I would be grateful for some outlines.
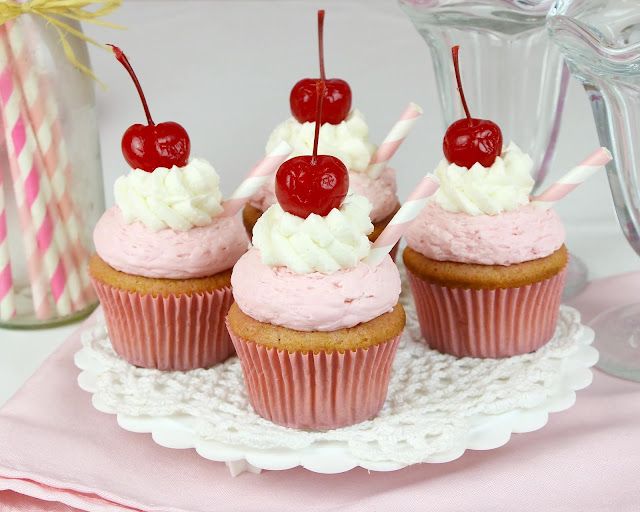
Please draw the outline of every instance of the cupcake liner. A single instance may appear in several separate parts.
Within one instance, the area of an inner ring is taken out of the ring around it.
[[[92,278],[95,290],[103,307],[110,340],[115,351],[132,365],[148,368],[183,371],[209,367],[226,359],[234,353],[233,347],[224,320],[233,301],[231,287],[220,288],[206,293],[183,294],[164,296],[129,292],[108,285]]]
[[[521,287],[477,290],[445,287],[428,282],[408,271],[409,280],[414,298],[421,331],[430,348],[459,357],[502,358],[535,351],[551,339],[555,331],[567,268],[549,279]]]
[[[231,338],[241,362],[249,400],[257,414],[281,426],[302,429],[325,430],[352,425],[372,418],[380,411],[386,398],[392,364],[401,334],[383,343],[364,349],[342,352],[291,352],[264,347],[235,335],[230,328]]]

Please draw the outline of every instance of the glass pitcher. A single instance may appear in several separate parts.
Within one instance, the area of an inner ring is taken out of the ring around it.
[[[571,72],[583,85],[591,104],[600,143],[611,150],[614,158],[607,167],[607,174],[619,222],[625,236],[634,250],[640,254],[640,5],[637,0],[558,0],[549,13],[547,24],[550,37],[563,53]],[[592,321],[592,325],[597,332],[596,343],[601,355],[598,366],[608,372],[621,377],[640,381],[640,303],[604,312]]]
[[[460,61],[466,98],[473,116],[492,120],[500,126],[506,143],[512,140],[531,156],[534,162],[533,175],[537,188],[542,184],[552,163],[559,131],[568,82],[570,76],[558,48],[550,43],[545,27],[546,16],[554,0],[399,0],[402,7],[426,42],[430,50],[439,92],[445,127],[465,115],[457,91],[451,60],[451,46],[460,44]],[[571,255],[565,297],[570,297],[582,290],[587,281],[587,269],[583,262]]]

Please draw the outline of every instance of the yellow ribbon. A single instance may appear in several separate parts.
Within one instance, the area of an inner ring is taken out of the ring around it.
[[[41,17],[53,26],[59,34],[64,53],[70,63],[87,75],[98,81],[93,71],[78,60],[66,36],[71,35],[96,46],[109,50],[109,48],[86,35],[66,21],[73,20],[80,22],[86,22],[110,28],[119,29],[123,27],[105,21],[100,18],[111,13],[121,5],[122,0],[30,0],[20,3],[14,0],[0,0],[0,26],[24,14],[32,14]],[[93,10],[88,10],[90,6],[99,7]]]

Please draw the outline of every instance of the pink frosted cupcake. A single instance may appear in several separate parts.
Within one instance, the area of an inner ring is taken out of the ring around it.
[[[238,261],[231,276],[235,301],[227,320],[232,339],[241,362],[250,402],[259,415],[283,426],[308,429],[331,429],[366,421],[378,413],[386,398],[391,366],[405,322],[404,310],[399,303],[400,281],[396,266],[389,256],[380,266],[372,267],[363,262],[369,251],[368,233],[372,228],[368,215],[371,206],[362,196],[349,196],[339,209],[334,209],[325,217],[313,215],[303,219],[287,213],[277,204],[269,208],[256,224],[253,241],[254,247]]]
[[[149,125],[132,125],[122,139],[123,154],[133,169],[115,182],[115,206],[106,211],[97,224],[94,233],[96,252],[90,263],[90,275],[104,311],[110,339],[116,352],[127,361],[137,366],[167,370],[185,370],[208,367],[224,360],[234,353],[225,324],[225,318],[233,299],[231,291],[231,268],[248,248],[248,238],[239,217],[223,217],[218,173],[203,159],[189,159],[189,137],[178,123],[153,124],[140,89]],[[125,55],[115,47],[116,57],[123,62],[139,87]]]
[[[564,242],[565,233],[558,216],[552,211],[530,204],[530,195],[535,181],[531,178],[532,160],[513,143],[503,149],[501,129],[492,121],[472,118],[464,98],[458,66],[458,46],[452,52],[456,77],[466,117],[455,122],[448,128],[443,141],[444,157],[435,172],[441,186],[406,233],[407,246],[403,255],[415,301],[422,333],[428,344],[439,351],[461,357],[506,357],[537,350],[554,335],[568,258]]]
[[[369,217],[371,206],[365,196],[347,195],[349,175],[341,160],[314,152],[314,156],[302,156],[283,162],[276,176],[276,192],[279,203],[271,206],[257,222],[253,232],[253,248],[240,259],[233,270],[232,280],[235,302],[227,318],[227,324],[242,367],[250,403],[259,415],[283,426],[307,429],[331,429],[354,424],[375,417],[385,401],[392,363],[405,322],[404,310],[399,303],[400,280],[397,268],[388,255],[380,265],[373,266],[363,262],[372,249],[368,236],[374,228]]]
[[[563,244],[565,233],[560,220],[554,211],[541,209],[529,203],[529,194],[534,184],[529,174],[532,166],[531,160],[512,143],[488,169],[477,165],[469,170],[443,161],[435,172],[440,181],[440,188],[408,230],[403,258],[408,271],[423,336],[432,348],[461,357],[505,357],[534,351],[548,341],[554,334],[566,270],[567,253]]]

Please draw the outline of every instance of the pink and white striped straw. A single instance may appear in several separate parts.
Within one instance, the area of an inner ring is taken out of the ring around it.
[[[5,199],[4,190],[4,170],[0,168],[0,321],[8,321],[16,315],[15,298],[10,259]]]
[[[423,114],[423,109],[418,105],[414,103],[410,103],[405,110],[398,121],[395,123],[386,137],[373,155],[367,171],[368,175],[373,179],[378,178],[384,170],[391,159],[405,139],[417,120]]]
[[[75,311],[84,308],[93,295],[87,271],[88,263],[88,253],[81,240],[80,233],[80,223],[75,211],[70,194],[69,179],[71,179],[71,171],[57,108],[49,84],[44,81],[44,75],[38,72],[32,57],[35,40],[30,43],[25,39],[24,25],[10,22],[5,25],[9,41],[9,50],[13,59],[14,74],[17,73],[22,91],[23,113],[25,120],[30,122],[36,141],[37,155],[36,162],[47,173],[40,176],[40,183],[46,202],[50,205],[51,213],[54,219],[53,237],[62,259],[67,273],[67,283]]]
[[[431,174],[427,174],[413,191],[376,240],[372,246],[370,254],[365,260],[366,263],[373,266],[380,264],[404,234],[410,225],[420,213],[423,209],[429,197],[433,195],[439,188],[439,184],[435,177]]]
[[[223,202],[223,211],[221,216],[228,217],[232,216],[239,212],[252,196],[260,190],[267,182],[291,153],[292,149],[286,141],[282,141],[252,169],[247,177],[238,187],[228,199]]]
[[[66,271],[54,239],[55,225],[50,206],[47,202],[41,184],[42,171],[35,158],[38,153],[34,133],[22,110],[22,92],[14,77],[12,64],[5,32],[0,39],[0,99],[2,103],[8,154],[17,204],[21,212],[23,228],[28,230],[24,234],[26,240],[32,239],[36,242],[28,247],[27,258],[39,257],[31,267],[32,289],[34,293],[34,304],[38,318],[46,317],[46,303],[48,299],[42,295],[41,282],[43,277],[48,281],[59,316],[65,316],[71,313],[71,302],[67,284]],[[37,255],[30,253],[36,249]]]
[[[531,198],[531,203],[538,207],[545,209],[551,208],[553,204],[562,199],[582,183],[592,176],[593,174],[607,164],[613,158],[608,149],[601,147],[592,153],[577,166],[573,168],[541,194]]]

